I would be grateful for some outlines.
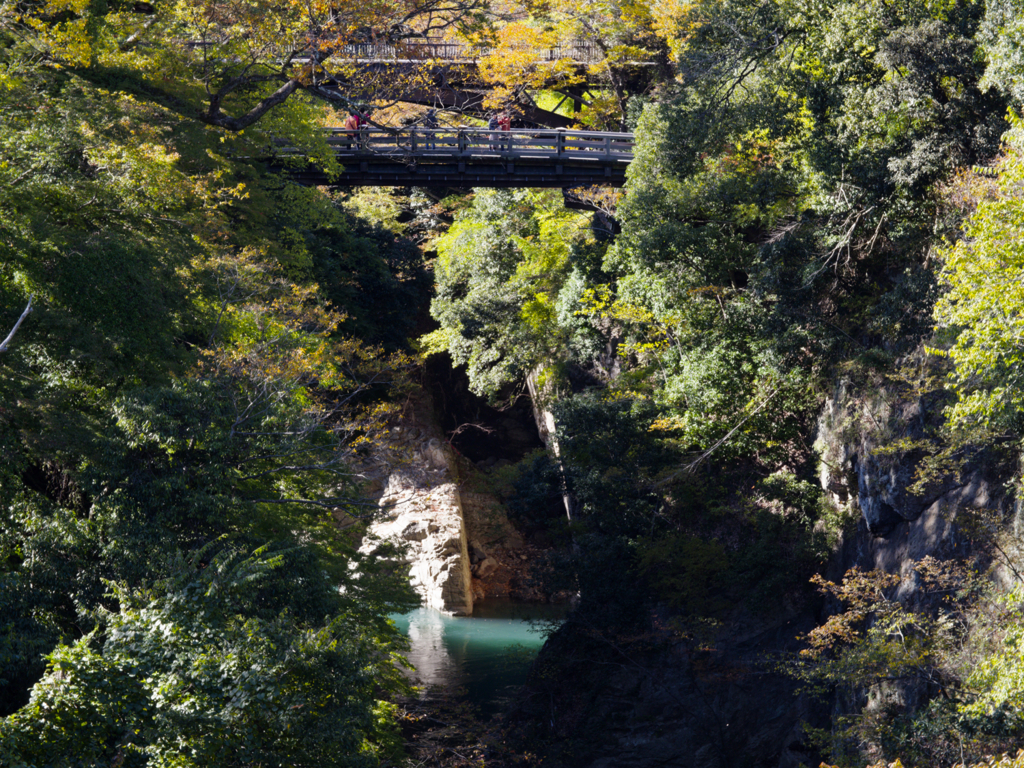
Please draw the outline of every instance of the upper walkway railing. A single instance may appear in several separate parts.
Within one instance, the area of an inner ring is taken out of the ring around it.
[[[539,159],[621,163],[628,164],[633,158],[633,134],[620,133],[540,129],[507,131],[462,127],[429,129],[416,127],[393,132],[376,129],[357,130],[329,129],[327,141],[339,158],[364,154],[388,155],[400,158],[458,157],[462,158],[491,156],[509,159]]]
[[[397,43],[381,43],[371,42],[346,44],[335,55],[340,58],[349,58],[362,61],[392,61],[396,60],[425,61],[431,60],[474,62],[494,51],[472,46],[466,43],[413,38]],[[545,48],[523,47],[522,51],[532,51],[541,61],[550,62],[566,59],[581,63],[591,63],[602,60],[604,54],[597,45],[589,41],[579,40]]]
[[[378,129],[346,130],[329,128],[327,140],[344,169],[343,173],[328,182],[340,185],[383,185],[545,187],[564,187],[582,184],[609,184],[620,187],[624,183],[626,169],[633,158],[633,134],[623,133],[540,129],[503,131],[478,128],[448,128],[428,129],[416,127],[394,132]],[[292,173],[310,183],[327,183],[314,170]],[[284,147],[276,150],[277,157],[302,156],[301,150]]]

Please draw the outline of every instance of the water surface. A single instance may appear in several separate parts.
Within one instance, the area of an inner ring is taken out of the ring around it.
[[[466,699],[480,708],[482,715],[487,716],[499,711],[502,701],[524,682],[530,665],[545,640],[541,625],[534,620],[556,621],[566,612],[563,606],[519,604],[497,598],[475,604],[473,617],[452,617],[426,607],[392,617],[399,629],[409,636],[410,648],[407,657],[416,670],[410,675],[416,683],[428,689],[439,688],[451,691],[457,688],[464,689]]]

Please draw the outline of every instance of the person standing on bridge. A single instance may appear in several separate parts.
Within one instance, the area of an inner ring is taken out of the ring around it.
[[[490,118],[487,125],[487,129],[493,132],[489,135],[491,140],[490,145],[492,149],[500,149],[500,135],[496,132],[501,130],[499,114],[493,113]]]
[[[362,113],[358,110],[353,110],[349,117],[343,122],[343,128],[348,131],[355,132],[349,136],[356,139],[355,144],[361,148],[365,146],[366,142],[365,132],[369,123],[369,117],[371,110],[367,107]],[[351,137],[348,146],[352,149],[353,143]]]
[[[342,126],[344,130],[351,132],[358,131],[359,125],[359,118],[355,112],[354,112],[347,117]],[[348,149],[352,149],[354,145],[353,137],[356,135],[350,132],[347,147]]]
[[[436,110],[432,108],[427,110],[426,116],[423,121],[423,126],[430,131],[437,130],[440,126],[436,114]],[[429,133],[427,137],[427,147],[432,150],[436,148],[436,140],[433,133]]]
[[[499,114],[498,118],[499,128],[502,131],[510,134],[512,117],[510,111],[507,110]],[[511,134],[507,138],[507,149],[510,150],[512,145]],[[505,139],[502,140],[502,149],[506,148],[505,143]]]
[[[350,115],[343,124],[344,129],[352,132],[348,146],[351,148],[355,146],[363,147],[365,142],[362,132],[368,123],[367,117],[369,110],[366,115],[357,110],[353,110]],[[356,139],[353,142],[352,138]]]

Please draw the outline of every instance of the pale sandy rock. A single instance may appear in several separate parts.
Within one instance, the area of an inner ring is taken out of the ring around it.
[[[390,476],[381,501],[386,515],[370,527],[376,537],[403,545],[410,568],[410,582],[426,606],[457,615],[472,614],[472,594],[470,586],[469,558],[457,487],[450,482],[430,487],[418,487],[407,475],[397,472]]]
[[[409,565],[409,581],[425,606],[456,615],[471,615],[473,602],[467,539],[459,491],[453,480],[445,445],[431,429],[416,425],[414,412],[411,424],[396,426],[391,433],[398,455],[406,457],[366,473],[377,476],[381,489],[378,504],[382,515],[370,527],[364,550],[372,550],[374,538],[398,544],[404,551],[403,561]]]
[[[490,553],[522,549],[525,543],[509,522],[503,504],[492,494],[471,492],[455,485],[455,459],[433,421],[432,407],[423,396],[412,403],[403,423],[393,428],[390,434],[393,452],[361,468],[363,476],[372,479],[372,487],[379,488],[380,517],[370,527],[364,550],[372,550],[374,538],[391,542],[404,549],[403,562],[409,565],[409,581],[426,606],[457,615],[472,614],[474,594],[472,565],[485,576],[494,574],[500,567]],[[482,596],[486,588],[478,583],[476,592]]]

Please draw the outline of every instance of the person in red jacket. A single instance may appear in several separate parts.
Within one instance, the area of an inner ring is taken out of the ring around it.
[[[372,113],[371,108],[366,108],[361,112],[355,109],[349,119],[353,122],[352,129],[359,131],[358,144],[359,148],[365,148],[367,143],[367,131],[370,124],[369,118]],[[345,126],[348,127],[348,119]]]
[[[360,129],[362,121],[361,115],[357,112],[353,111],[343,123],[343,129],[354,132]],[[349,140],[347,146],[350,149],[358,143],[352,139],[357,135],[353,133],[349,135]]]

